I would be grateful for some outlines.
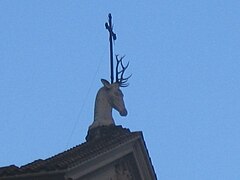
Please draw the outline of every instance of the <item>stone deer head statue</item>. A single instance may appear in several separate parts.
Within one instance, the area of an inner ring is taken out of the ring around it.
[[[120,89],[120,87],[127,87],[128,85],[127,80],[132,76],[130,75],[129,77],[125,78],[123,77],[125,71],[129,65],[129,63],[125,66],[124,66],[122,61],[124,57],[124,56],[119,59],[117,54],[116,57],[117,62],[116,69],[116,82],[112,83],[112,84],[108,82],[108,81],[104,79],[100,79],[103,85],[99,90],[97,94],[95,102],[94,117],[94,121],[90,127],[88,128],[91,129],[102,126],[116,125],[113,118],[112,115],[112,110],[113,108],[118,111],[121,116],[127,116],[128,113],[123,99],[124,95]],[[119,66],[121,66],[121,68],[119,71]]]

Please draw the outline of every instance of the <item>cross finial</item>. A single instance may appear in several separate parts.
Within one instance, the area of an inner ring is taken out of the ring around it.
[[[111,77],[111,83],[115,82],[114,81],[114,76],[113,61],[113,40],[116,40],[116,35],[113,31],[112,20],[111,12],[110,14],[109,12],[108,19],[109,17],[108,22],[105,23],[105,26],[109,33],[110,50],[110,64],[111,74],[110,79]]]

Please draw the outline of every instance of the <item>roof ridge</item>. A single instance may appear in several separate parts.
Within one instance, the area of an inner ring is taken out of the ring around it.
[[[48,172],[56,170],[62,170],[66,169],[71,168],[86,161],[94,158],[102,154],[122,145],[122,144],[127,143],[138,136],[139,136],[139,132],[130,132],[130,130],[126,128],[122,128],[122,126],[115,126],[113,127],[102,127],[93,131],[88,132],[89,139],[87,141],[73,147],[55,155],[44,160],[40,159],[34,161],[28,164],[24,165],[12,172],[8,172],[9,175],[27,174],[33,172]],[[2,172],[0,170],[0,177],[2,177]]]

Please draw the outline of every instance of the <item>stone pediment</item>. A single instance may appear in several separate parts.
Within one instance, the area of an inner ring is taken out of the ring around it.
[[[113,180],[126,179],[147,180],[156,179],[156,177],[145,145],[143,137],[141,132],[132,132],[128,129],[123,128],[120,126],[107,126],[105,127],[100,127],[88,132],[87,141],[79,145],[64,152],[44,160],[37,160],[21,167],[12,166],[6,167],[0,169],[0,179],[22,179],[26,180],[35,179],[43,180],[52,179],[50,180],[59,179],[65,179],[69,180],[72,179],[87,180],[96,179]]]

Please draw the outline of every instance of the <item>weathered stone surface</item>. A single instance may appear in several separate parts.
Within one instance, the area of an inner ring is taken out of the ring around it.
[[[90,125],[89,129],[92,129],[103,126],[115,125],[115,123],[112,116],[112,109],[114,109],[118,111],[121,116],[125,116],[127,115],[127,111],[123,99],[123,94],[121,90],[120,91],[120,87],[119,83],[115,83],[111,84],[106,80],[103,79],[101,80],[104,86],[100,88],[97,94],[95,102],[94,115],[94,120],[92,124],[93,125]]]

